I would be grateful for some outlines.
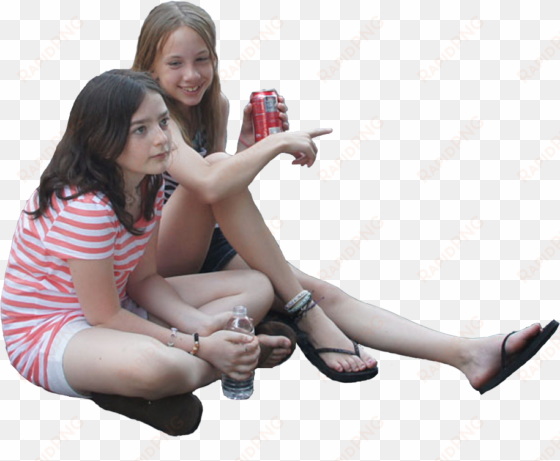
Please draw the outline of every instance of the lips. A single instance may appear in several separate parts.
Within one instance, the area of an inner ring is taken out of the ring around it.
[[[161,158],[165,157],[168,153],[168,151],[164,152],[163,152],[153,156],[150,158]]]
[[[183,92],[184,93],[188,95],[194,95],[199,93],[203,85],[204,84],[200,84],[197,86],[188,86],[180,87]]]

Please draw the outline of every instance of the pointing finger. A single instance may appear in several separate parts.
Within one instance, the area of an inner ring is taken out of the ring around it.
[[[308,131],[308,133],[312,138],[332,133],[332,128],[319,128],[312,130]]]

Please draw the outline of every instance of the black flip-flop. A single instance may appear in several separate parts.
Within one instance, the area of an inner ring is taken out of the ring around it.
[[[324,348],[316,349],[310,342],[307,334],[300,329],[291,319],[284,316],[278,316],[278,321],[287,323],[295,332],[297,336],[297,344],[300,348],[308,360],[321,372],[329,378],[336,381],[345,383],[360,382],[374,378],[378,373],[378,366],[361,371],[353,372],[340,372],[330,368],[320,356],[319,354],[327,352],[342,353],[344,354],[355,355],[361,358],[357,342],[351,339],[354,346],[354,351],[332,348]]]
[[[516,371],[535,355],[552,336],[558,328],[559,323],[553,319],[539,334],[530,339],[528,343],[524,349],[517,353],[510,354],[509,362],[506,358],[506,353],[505,348],[507,339],[517,331],[510,332],[504,339],[502,344],[501,361],[501,368],[499,373],[493,378],[479,389],[477,389],[481,395],[499,385]]]

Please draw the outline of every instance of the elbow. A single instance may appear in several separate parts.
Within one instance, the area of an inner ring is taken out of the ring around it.
[[[89,318],[85,318],[92,327],[99,327],[111,329],[115,329],[114,327],[116,318],[120,309],[119,305],[119,309],[110,316],[101,319],[97,317]]]

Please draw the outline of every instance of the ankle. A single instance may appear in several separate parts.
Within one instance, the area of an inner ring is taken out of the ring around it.
[[[449,357],[449,365],[453,366],[464,373],[472,362],[474,356],[473,349],[475,345],[475,341],[473,339],[461,337],[454,338],[448,351]]]
[[[320,306],[316,305],[311,309],[306,312],[299,321],[298,323],[301,327],[305,328],[312,325],[316,323],[319,318],[324,314]]]

